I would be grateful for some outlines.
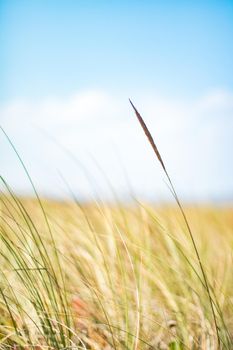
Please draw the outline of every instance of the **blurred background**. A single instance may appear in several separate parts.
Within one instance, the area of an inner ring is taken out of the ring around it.
[[[171,197],[158,162],[155,158],[128,102],[129,97],[141,113],[149,127],[164,159],[178,192],[184,201],[201,202],[228,202],[233,200],[233,166],[232,162],[233,136],[233,1],[90,1],[0,0],[0,35],[2,52],[0,58],[0,123],[21,156],[40,195],[64,199],[73,192],[79,199],[110,199],[115,196],[126,201],[132,195],[151,201],[168,201]],[[16,192],[25,195],[32,195],[31,185],[15,153],[2,132],[0,136],[0,173]]]

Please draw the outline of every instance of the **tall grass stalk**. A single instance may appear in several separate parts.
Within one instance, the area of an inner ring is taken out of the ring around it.
[[[221,343],[221,339],[220,339],[216,316],[215,314],[213,301],[211,296],[209,284],[206,273],[204,269],[198,249],[190,226],[188,220],[175,189],[167,170],[164,163],[159,151],[149,130],[142,117],[130,99],[129,101],[141,126],[154,152],[156,156],[159,161],[169,183],[171,191],[180,211],[183,218],[189,234],[194,249],[196,254],[201,271],[203,277],[204,283],[208,296],[212,312],[217,337],[218,341],[218,348],[220,348]]]

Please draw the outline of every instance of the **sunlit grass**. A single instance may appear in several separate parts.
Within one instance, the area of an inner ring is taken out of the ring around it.
[[[99,204],[85,204],[42,201],[52,235],[52,237],[37,200],[27,199],[19,199],[9,194],[1,197],[1,288],[0,292],[1,324],[1,341],[2,349],[13,348],[14,344],[21,345],[24,350],[27,345],[39,344],[41,348],[62,349],[69,347],[79,349],[160,349],[164,348],[217,349],[217,339],[207,293],[202,281],[200,269],[187,232],[177,208],[169,206],[153,206],[140,203],[124,206],[114,206]],[[232,272],[233,212],[230,208],[191,207],[186,209],[187,215],[195,236],[209,282],[223,348],[230,349],[233,331],[233,276]]]

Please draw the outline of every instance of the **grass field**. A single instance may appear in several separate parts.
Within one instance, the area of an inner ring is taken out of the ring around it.
[[[129,205],[105,205],[100,203],[84,204],[69,202],[42,201],[42,208],[36,199],[20,199],[8,194],[1,196],[1,274],[0,305],[1,313],[0,340],[1,348],[24,349],[127,349],[218,349],[218,344],[211,307],[198,262],[188,233],[178,209],[172,206],[153,206],[140,203]],[[218,326],[221,348],[232,349],[233,323],[233,287],[232,260],[233,232],[233,212],[232,208],[196,207],[186,207],[186,214],[193,232],[207,277]]]

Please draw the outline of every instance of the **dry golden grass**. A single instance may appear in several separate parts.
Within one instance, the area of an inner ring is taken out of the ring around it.
[[[1,212],[1,291],[0,299],[1,315],[1,337],[2,349],[18,344],[24,349],[26,345],[39,344],[41,348],[62,349],[69,346],[77,349],[217,349],[218,345],[213,318],[207,292],[203,282],[199,264],[188,233],[178,209],[171,206],[154,206],[143,204],[124,206],[113,206],[101,204],[84,204],[47,201],[42,201],[49,223],[50,233],[40,206],[36,200],[26,199],[19,201],[11,197],[2,197]],[[232,260],[233,232],[233,212],[232,208],[187,207],[186,212],[208,280],[221,339],[221,348],[231,349],[233,330],[233,287]]]

